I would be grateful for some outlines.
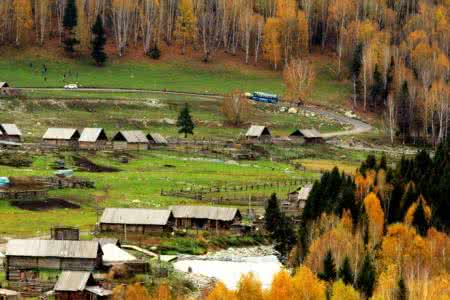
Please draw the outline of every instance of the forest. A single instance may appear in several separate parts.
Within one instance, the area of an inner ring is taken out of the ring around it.
[[[355,110],[374,113],[382,120],[384,130],[391,142],[414,143],[428,143],[436,146],[448,136],[449,110],[450,1],[445,0],[195,0],[4,0],[0,2],[0,46],[23,48],[28,46],[63,47],[69,57],[76,59],[90,53],[100,67],[111,55],[125,57],[133,48],[156,59],[161,55],[161,45],[174,46],[182,53],[199,53],[205,62],[212,60],[219,51],[240,56],[246,64],[269,64],[276,70],[283,70],[286,86],[286,101],[308,101],[314,75],[309,59],[315,52],[332,53],[336,61],[335,78],[351,83],[353,96],[349,100]],[[103,50],[106,42],[108,52]]]

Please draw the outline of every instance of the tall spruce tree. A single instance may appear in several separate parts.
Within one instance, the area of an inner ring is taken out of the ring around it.
[[[265,227],[268,232],[273,233],[274,233],[277,227],[281,220],[281,213],[277,197],[275,193],[273,193],[269,199],[265,210]]]
[[[401,277],[398,282],[397,286],[396,295],[396,300],[407,300],[408,298],[408,290],[404,281],[403,277]]]
[[[419,201],[419,203],[414,213],[412,225],[416,228],[417,232],[422,236],[426,236],[429,226],[428,222],[425,215],[425,211],[423,205],[423,201]]]
[[[375,268],[372,259],[369,254],[366,254],[364,258],[364,259],[360,272],[359,272],[356,284],[358,289],[368,298],[372,297],[373,292],[374,290],[376,277]]]
[[[347,285],[352,285],[354,280],[354,276],[352,271],[351,269],[350,260],[348,256],[346,256],[343,261],[341,266],[339,269],[338,273],[338,277]]]
[[[372,106],[376,109],[377,109],[383,106],[385,101],[384,100],[385,88],[381,73],[380,73],[378,65],[376,63],[375,68],[373,75],[373,83],[370,88],[370,98]]]
[[[356,104],[356,102],[359,98],[360,93],[361,89],[361,85],[360,76],[362,65],[363,51],[364,47],[362,43],[358,43],[353,53],[353,54],[350,66],[350,74],[353,84],[353,92],[354,104]]]
[[[275,226],[274,233],[273,231],[272,237],[275,241],[275,248],[281,255],[286,256],[290,253],[289,252],[296,243],[296,238],[291,218],[286,216],[284,213],[281,213],[279,222]]]
[[[336,270],[336,266],[334,260],[331,250],[328,250],[323,261],[323,272],[320,273],[319,276],[322,280],[326,281],[331,282],[335,281],[337,276]]]
[[[186,139],[188,134],[189,134],[193,135],[193,131],[195,127],[195,125],[190,114],[189,106],[186,102],[183,108],[180,112],[176,125],[176,126],[180,128],[178,132],[183,134]]]
[[[65,37],[63,41],[64,45],[64,50],[68,53],[72,55],[75,51],[74,46],[80,43],[75,37],[74,29],[77,25],[77,10],[75,0],[68,0],[64,11],[63,26],[65,30]]]
[[[106,42],[106,37],[102,19],[101,19],[100,15],[98,15],[96,21],[91,30],[93,35],[94,35],[94,38],[92,42],[92,50],[91,55],[94,60],[95,61],[97,66],[103,66],[107,59],[107,55],[104,51],[104,47]]]
[[[401,89],[397,97],[396,104],[397,102],[397,125],[399,129],[400,134],[404,143],[409,139],[410,133],[410,119],[411,114],[410,109],[410,98],[408,84],[405,80],[402,85]]]

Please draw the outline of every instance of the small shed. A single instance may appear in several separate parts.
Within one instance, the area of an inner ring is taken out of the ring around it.
[[[96,285],[96,282],[91,272],[69,271],[63,271],[60,275],[54,287],[55,297],[56,300],[69,300],[73,299],[80,300],[108,299],[110,299],[112,292],[108,290],[105,290],[100,287]],[[94,288],[100,291],[101,289],[101,294],[98,292],[93,292]]]
[[[43,269],[82,271],[91,271],[98,268],[102,265],[102,251],[98,242],[94,241],[79,241],[57,240],[12,239],[8,241],[6,249],[6,261],[5,266],[6,276],[8,280],[21,280],[21,273],[28,270]]]
[[[80,133],[77,129],[69,128],[48,128],[42,139],[43,144],[47,146],[54,147],[69,147],[74,148],[78,147],[78,141],[80,137]]]
[[[17,128],[16,124],[12,124],[2,123],[4,124],[0,124],[0,140],[5,141],[13,142],[16,143],[20,143],[22,139],[22,134],[18,127]]]
[[[320,133],[320,132],[315,129],[297,129],[289,136],[291,139],[303,141],[308,144],[318,143],[322,143],[325,141]]]
[[[3,95],[7,96],[8,94],[9,84],[6,82],[1,82],[0,80],[0,96]]]
[[[147,150],[149,142],[146,136],[142,131],[138,130],[131,131],[120,131],[113,137],[112,141],[114,150]]]
[[[21,299],[21,296],[19,292],[12,290],[0,288],[0,300],[17,300]]]
[[[10,87],[9,86],[7,82],[0,82],[0,89],[6,88]]]
[[[108,140],[108,138],[104,129],[100,128],[84,128],[79,139],[79,147],[80,149],[91,150],[101,150],[105,148],[107,144]]]
[[[100,230],[103,232],[117,232],[140,233],[144,234],[153,233],[159,233],[171,231],[174,223],[174,218],[172,213],[170,210],[156,209],[145,209],[123,208],[106,208],[104,211],[100,220]]]
[[[269,143],[271,142],[272,138],[271,134],[269,130],[266,126],[254,125],[252,125],[248,130],[245,135],[247,140],[256,142]]]
[[[147,135],[147,140],[148,140],[150,145],[163,146],[167,145],[168,143],[167,141],[161,134],[157,133],[150,133],[148,134]]]
[[[73,240],[75,241],[80,240],[80,233],[79,228],[73,227],[62,226],[59,226],[51,228],[51,239],[54,240]]]
[[[240,211],[237,208],[227,207],[199,206],[171,206],[170,208],[174,216],[176,228],[195,229],[215,229],[224,230],[230,229],[232,225],[239,224],[242,218]]]
[[[307,200],[311,191],[313,186],[311,183],[300,188],[293,192],[289,193],[288,198],[288,202],[292,204],[295,208],[302,209],[304,208]]]

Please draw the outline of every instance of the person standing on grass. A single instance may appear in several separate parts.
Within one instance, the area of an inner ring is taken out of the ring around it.
[[[182,110],[181,110],[176,124],[179,129],[178,133],[183,133],[185,138],[187,138],[188,133],[193,135],[193,131],[195,127],[195,125],[190,114],[189,106],[186,102]]]

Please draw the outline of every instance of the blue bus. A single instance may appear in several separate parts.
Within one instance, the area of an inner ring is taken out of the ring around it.
[[[278,96],[274,94],[272,94],[261,92],[253,92],[249,98],[253,100],[258,102],[271,103],[277,103],[279,100]]]

